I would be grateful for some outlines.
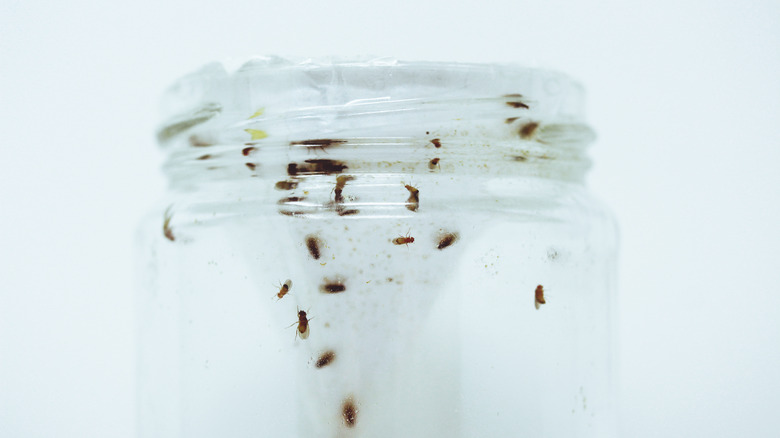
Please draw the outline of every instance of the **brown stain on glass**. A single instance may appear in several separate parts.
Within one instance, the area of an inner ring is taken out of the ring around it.
[[[329,350],[322,353],[317,360],[315,364],[315,368],[322,368],[331,364],[335,359],[336,355],[333,350]]]
[[[207,147],[212,146],[212,143],[208,142],[201,138],[196,135],[191,135],[188,140],[189,140],[190,145],[194,147]]]
[[[522,139],[529,139],[533,137],[537,130],[539,126],[539,122],[529,122],[521,127],[518,133]]]
[[[253,171],[256,169],[256,164],[247,162],[246,164],[245,162],[246,167]]]
[[[303,216],[307,214],[306,212],[302,211],[292,211],[280,210],[279,213],[283,215],[294,217]]]
[[[296,197],[292,196],[294,197],[288,197],[280,199],[280,200],[276,202],[281,205],[282,204],[298,202],[304,201],[307,198],[303,197]]]
[[[342,193],[345,186],[348,182],[353,180],[356,178],[354,176],[344,175],[339,175],[336,180],[336,185],[334,189],[334,196],[335,210],[339,216],[347,216],[357,214],[360,212],[355,209],[346,209],[343,203],[345,200]]]
[[[440,159],[440,158],[437,157],[430,160],[428,167],[430,170],[434,170],[438,167]]]
[[[404,187],[409,191],[410,195],[407,201],[406,207],[408,210],[416,212],[419,206],[419,190],[411,185],[406,184]]]
[[[526,104],[522,102],[518,101],[513,101],[509,102],[506,102],[506,104],[514,108],[520,108],[529,109],[529,106]]]
[[[523,155],[512,156],[513,160],[520,162],[524,162],[532,158],[538,160],[552,160],[556,158],[546,154],[536,155],[532,155],[528,152],[524,150]]]
[[[279,181],[275,183],[275,189],[280,190],[293,190],[297,187],[298,183],[294,181]]]
[[[457,233],[445,233],[441,235],[437,244],[437,249],[442,250],[450,246],[458,240],[459,236]]]
[[[340,293],[346,291],[346,287],[342,279],[339,278],[332,280],[325,278],[323,283],[320,287],[320,290],[325,293]]]
[[[355,179],[354,176],[342,175],[337,177],[335,189],[334,188],[335,195],[334,200],[338,203],[343,202],[342,192],[347,182]]]
[[[350,428],[354,427],[356,425],[357,419],[358,410],[353,398],[350,396],[343,402],[342,407],[342,415],[345,425]]]
[[[520,94],[509,94],[502,96],[511,100],[506,101],[506,104],[514,108],[520,108],[529,109],[529,106],[521,100],[524,97]]]
[[[244,147],[246,148],[242,149],[242,155],[247,156],[249,156],[252,152],[256,150],[256,147],[250,146],[248,147]]]
[[[210,154],[206,154],[197,158],[197,160],[207,160],[211,158],[212,156]]]
[[[505,119],[505,123],[507,124],[511,124],[512,123],[518,119],[520,118],[518,117],[513,117]]]
[[[438,138],[430,140],[430,141],[436,148],[440,148],[442,147],[441,142],[439,138]]]
[[[170,222],[172,218],[172,214],[170,212],[172,206],[169,206],[166,210],[164,214],[164,218],[163,231],[164,236],[171,241],[176,241],[172,231],[170,227]]]
[[[305,242],[311,256],[313,258],[316,260],[320,258],[321,255],[320,250],[321,242],[319,238],[312,235],[306,236]]]
[[[289,163],[287,169],[288,175],[293,176],[304,174],[323,174],[327,175],[332,174],[337,174],[348,168],[344,163],[336,160],[322,159],[309,159],[311,160],[306,160],[302,163]]]

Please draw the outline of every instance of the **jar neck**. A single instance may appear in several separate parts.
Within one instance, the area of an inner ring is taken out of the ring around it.
[[[215,65],[183,79],[170,91],[165,101],[169,111],[184,111],[170,118],[158,134],[161,145],[169,152],[165,168],[173,191],[202,195],[203,199],[220,199],[229,192],[243,199],[274,200],[280,213],[293,216],[326,214],[353,215],[414,208],[413,189],[424,186],[427,199],[449,202],[450,198],[481,197],[497,184],[513,188],[513,181],[530,180],[580,185],[590,164],[584,149],[595,137],[582,119],[580,86],[560,74],[509,66],[369,62],[340,64],[291,64],[272,58],[249,62],[232,75]]]

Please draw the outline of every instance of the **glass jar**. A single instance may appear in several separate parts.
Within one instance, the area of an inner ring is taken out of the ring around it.
[[[611,214],[588,193],[583,182],[589,162],[583,149],[595,137],[583,120],[583,89],[559,73],[506,65],[409,63],[387,60],[297,62],[260,57],[229,73],[221,64],[210,65],[176,83],[165,96],[159,141],[167,156],[168,195],[144,221],[139,238],[141,285],[139,292],[139,437],[481,437],[504,436],[561,437],[615,437],[613,350],[616,230]]]

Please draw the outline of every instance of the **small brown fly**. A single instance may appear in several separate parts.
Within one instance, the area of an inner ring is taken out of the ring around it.
[[[307,313],[302,310],[298,310],[298,319],[297,323],[294,323],[289,326],[297,324],[296,335],[296,339],[299,335],[301,339],[307,339],[310,333],[309,326],[309,321],[312,319],[307,318]]]
[[[542,285],[538,285],[535,290],[535,308],[538,310],[542,304],[546,304],[546,302],[544,296],[544,289]]]
[[[284,296],[288,294],[292,286],[292,281],[288,279],[285,283],[280,286],[280,290],[279,291],[276,295],[278,299],[276,301],[281,300]]]
[[[393,244],[398,245],[407,245],[407,248],[409,243],[414,243],[415,239],[415,238],[410,236],[409,232],[408,231],[406,236],[400,236],[392,240]]]

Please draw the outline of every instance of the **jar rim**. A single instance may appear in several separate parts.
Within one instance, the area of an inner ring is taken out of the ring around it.
[[[255,57],[241,64],[211,63],[176,82],[164,95],[162,105],[166,121],[158,132],[159,144],[169,152],[168,172],[174,180],[186,176],[190,182],[206,174],[192,169],[205,168],[220,179],[234,179],[248,168],[254,172],[260,163],[244,159],[258,149],[264,150],[263,165],[285,170],[292,177],[302,168],[317,175],[319,162],[334,161],[334,156],[308,156],[335,144],[352,160],[365,166],[350,166],[350,171],[370,173],[409,173],[447,170],[445,164],[458,162],[457,173],[543,176],[570,181],[581,181],[589,165],[583,149],[595,136],[584,121],[584,91],[580,84],[563,73],[511,64],[402,61],[393,58],[307,59],[294,61],[278,57]],[[427,149],[438,152],[427,157]]]
[[[582,120],[584,116],[584,89],[580,82],[559,71],[525,66],[515,63],[479,63],[424,61],[404,61],[388,57],[360,57],[344,58],[332,57],[295,59],[276,56],[256,56],[244,61],[229,60],[209,63],[176,81],[166,90],[161,101],[162,132],[194,114],[208,112],[217,107],[224,107],[227,99],[230,107],[251,109],[266,102],[254,102],[270,95],[261,88],[275,86],[275,100],[288,102],[289,106],[342,105],[389,97],[395,100],[440,96],[444,94],[463,97],[494,96],[518,94],[537,100],[539,104],[535,109],[539,116]],[[364,96],[356,99],[354,94],[326,92],[336,86],[343,88],[353,87]],[[302,94],[300,87],[315,88],[319,93]],[[247,94],[246,86],[255,87]],[[417,87],[403,87],[414,82]]]

